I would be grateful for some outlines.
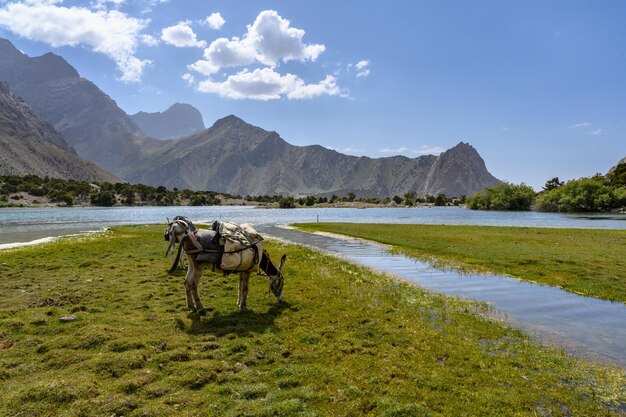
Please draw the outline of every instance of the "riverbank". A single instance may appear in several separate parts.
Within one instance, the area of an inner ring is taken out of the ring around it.
[[[614,301],[626,302],[626,231],[609,230],[528,228],[524,227],[503,227],[481,226],[361,224],[347,223],[309,223],[296,226],[307,231],[320,231],[342,234],[390,245],[405,255],[434,263],[437,267],[458,269],[475,272],[488,272],[508,275],[526,280],[563,288],[568,291]]]
[[[166,275],[169,259],[163,258],[162,225],[117,227],[102,235],[0,252],[0,315],[0,406],[1,414],[138,415],[347,415],[351,414],[402,415],[518,415],[618,415],[626,406],[624,369],[589,364],[552,349],[540,348],[521,333],[476,315],[481,306],[429,293],[414,286],[302,247],[267,241],[267,248],[275,258],[287,252],[285,304],[267,296],[267,280],[253,275],[248,303],[251,311],[240,313],[235,310],[237,278],[205,274],[200,285],[201,298],[210,309],[205,318],[186,313],[181,271],[174,276]],[[62,322],[60,317],[72,314],[77,320]]]

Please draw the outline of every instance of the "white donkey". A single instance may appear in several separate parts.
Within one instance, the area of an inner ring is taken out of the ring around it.
[[[205,315],[206,310],[201,301],[198,292],[200,278],[206,266],[210,265],[213,271],[228,274],[232,272],[239,272],[238,307],[242,311],[247,309],[246,303],[249,286],[250,273],[256,270],[260,274],[268,276],[270,289],[280,302],[283,298],[283,288],[284,278],[282,271],[287,255],[283,255],[278,266],[274,265],[267,252],[261,249],[260,242],[252,243],[245,250],[253,249],[256,253],[249,264],[232,271],[222,269],[219,260],[224,252],[222,247],[215,243],[216,237],[216,232],[207,230],[198,230],[186,219],[182,217],[183,223],[169,223],[167,232],[172,235],[177,225],[187,225],[180,241],[177,258],[180,256],[181,249],[184,249],[187,255],[189,265],[185,279],[186,300],[190,311]],[[174,271],[177,263],[173,263],[170,273]]]

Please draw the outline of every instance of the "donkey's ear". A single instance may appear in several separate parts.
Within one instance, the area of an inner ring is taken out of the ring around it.
[[[169,217],[166,217],[167,223],[168,224],[170,224]]]
[[[278,268],[279,271],[282,271],[282,269],[285,263],[286,259],[286,255],[287,254],[283,255],[280,261]]]

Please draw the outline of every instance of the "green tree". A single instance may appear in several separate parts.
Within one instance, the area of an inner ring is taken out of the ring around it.
[[[518,185],[504,182],[492,187],[487,187],[481,192],[477,192],[471,197],[467,199],[468,207],[475,210],[512,210],[523,211],[530,210],[536,194],[532,188],[522,183]]]
[[[563,186],[539,194],[536,201],[536,208],[541,211],[562,212],[599,212],[608,211],[621,205],[621,194],[611,187],[605,184],[603,176],[595,176],[593,177],[567,181]]]
[[[289,196],[291,197],[282,197],[279,201],[279,207],[284,209],[295,208],[295,201],[294,197]]]
[[[544,192],[545,191],[549,191],[557,188],[563,185],[564,183],[560,181],[558,177],[553,177],[553,178],[547,181],[543,187]]]

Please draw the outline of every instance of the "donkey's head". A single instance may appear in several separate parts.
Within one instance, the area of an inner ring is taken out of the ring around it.
[[[186,221],[181,219],[182,216],[177,216],[171,221],[167,220],[167,226],[164,232],[164,240],[170,242],[166,251],[166,256],[169,251],[174,249],[175,243],[179,243],[186,230],[190,228]]]
[[[280,302],[283,298],[283,291],[284,277],[282,273],[282,270],[286,260],[286,255],[283,255],[278,266],[275,265],[271,260],[267,251],[263,250],[260,265],[260,269],[268,276],[270,289]]]

